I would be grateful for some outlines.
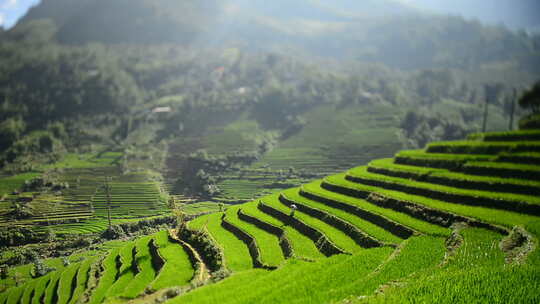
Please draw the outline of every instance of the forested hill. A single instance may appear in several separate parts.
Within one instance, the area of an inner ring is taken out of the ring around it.
[[[181,1],[119,0],[115,1],[95,0],[70,1],[66,0],[43,0],[41,4],[29,11],[19,24],[46,17],[53,20],[58,29],[55,36],[59,42],[69,44],[83,44],[88,42],[149,44],[164,43],[204,46],[240,46],[254,50],[288,53],[292,50],[299,54],[344,59],[381,62],[391,67],[411,69],[441,67],[447,68],[476,69],[482,66],[500,63],[529,71],[539,72],[538,54],[540,39],[523,33],[513,32],[501,27],[486,27],[475,21],[470,21],[457,17],[438,16],[422,13],[395,1],[333,1],[300,0],[294,1],[256,1],[234,0],[221,1],[209,0],[198,1],[188,0]]]
[[[52,161],[67,151],[92,151],[104,149],[128,150],[134,145],[156,148],[158,143],[194,137],[201,139],[196,148],[214,147],[218,154],[231,152],[223,146],[215,147],[215,129],[227,129],[239,143],[238,151],[264,153],[289,139],[292,147],[306,141],[293,135],[308,136],[319,133],[323,117],[332,121],[341,135],[355,132],[354,123],[376,129],[383,123],[389,135],[381,139],[393,147],[400,145],[396,135],[401,128],[405,142],[418,146],[430,140],[460,138],[467,132],[478,131],[481,118],[484,84],[497,82],[498,98],[493,101],[493,130],[503,130],[509,112],[508,101],[514,87],[528,85],[540,78],[540,37],[457,18],[425,14],[392,1],[331,1],[300,0],[296,1],[138,0],[44,0],[11,29],[0,33],[0,166],[18,171],[30,171],[33,160]],[[327,139],[336,140],[325,145],[325,153],[333,157],[346,150],[360,156],[366,148],[350,147],[351,140],[339,139],[336,134],[329,134]],[[352,119],[345,113],[361,113],[374,122],[365,122]],[[152,115],[152,109],[169,106],[171,112]],[[381,145],[370,150],[379,158],[394,151],[377,154]],[[305,147],[319,155],[321,146]]]

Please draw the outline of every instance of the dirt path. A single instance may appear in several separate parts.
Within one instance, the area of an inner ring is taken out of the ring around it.
[[[196,285],[203,284],[210,279],[210,274],[208,269],[198,252],[188,243],[178,238],[176,229],[170,229],[169,232],[170,237],[181,244],[185,248],[189,251],[188,254],[196,261],[197,265],[197,270],[192,279],[192,283],[195,283]]]

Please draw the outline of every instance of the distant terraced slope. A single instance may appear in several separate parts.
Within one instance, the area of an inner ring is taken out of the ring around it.
[[[467,141],[432,143],[422,150],[401,152],[391,159],[375,160],[363,166],[244,204],[230,207],[225,211],[198,217],[179,229],[141,238],[111,251],[106,257],[96,260],[87,276],[80,272],[84,264],[64,269],[61,274],[53,273],[2,293],[0,303],[50,303],[61,300],[72,303],[80,296],[79,303],[99,303],[113,300],[145,303],[170,298],[166,303],[282,303],[379,302],[402,303],[535,303],[540,292],[540,252],[538,248],[540,233],[539,130],[471,135]],[[220,279],[225,274],[232,274],[215,284],[206,284],[209,279]],[[95,284],[84,284],[87,277],[95,278]],[[181,286],[174,292],[170,291],[172,286]],[[83,294],[80,286],[88,286]],[[293,203],[297,210],[291,214]]]

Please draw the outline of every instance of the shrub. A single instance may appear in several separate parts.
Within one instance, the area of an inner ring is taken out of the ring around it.
[[[8,275],[8,266],[4,264],[0,266],[0,279],[7,279]]]
[[[535,83],[535,84],[531,89],[527,91],[521,96],[519,100],[519,104],[521,107],[530,109],[533,113],[538,114],[540,113],[540,81],[539,81]]]
[[[41,259],[36,259],[33,264],[33,277],[36,278],[41,277],[52,271],[53,271],[56,269],[46,266]]]
[[[126,234],[125,232],[120,225],[113,225],[109,227],[100,235],[104,238],[109,240],[118,239],[126,236]]]
[[[9,228],[0,232],[0,247],[16,246],[25,245],[31,243],[35,243],[43,240],[43,235],[38,234],[30,229],[25,227],[9,227]]]

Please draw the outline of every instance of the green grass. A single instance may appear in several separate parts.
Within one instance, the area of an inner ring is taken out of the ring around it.
[[[119,249],[112,249],[102,263],[104,270],[100,275],[98,284],[96,288],[93,292],[91,297],[89,303],[93,304],[97,304],[102,302],[105,297],[107,291],[114,282],[118,271],[116,267],[115,260],[119,253]]]
[[[168,287],[185,285],[189,283],[194,274],[194,270],[188,255],[180,244],[169,241],[167,231],[162,231],[154,235],[154,239],[159,247],[159,253],[165,259],[165,264],[154,281],[150,286],[151,289],[157,290]]]
[[[222,213],[216,213],[199,217],[189,222],[189,227],[193,229],[205,229],[209,232],[211,236],[223,250],[225,265],[230,271],[243,271],[252,268],[252,263],[247,246],[230,232],[220,226],[220,220]]]
[[[499,249],[500,235],[485,230],[469,228],[461,231],[464,242],[447,264],[442,268],[410,278],[404,288],[391,288],[387,293],[366,302],[383,303],[534,303],[540,289],[539,279],[540,273],[534,270],[528,265],[505,265],[503,252]]]
[[[337,292],[341,292],[346,298],[348,294],[353,296],[358,295],[368,296],[371,295],[380,287],[385,284],[402,280],[409,276],[421,271],[430,271],[436,268],[443,260],[445,253],[445,246],[443,238],[427,236],[421,236],[419,237],[413,237],[405,241],[402,245],[397,254],[393,256],[384,262],[377,271],[368,276],[362,277],[340,288]]]
[[[57,290],[58,298],[57,304],[66,304],[70,300],[72,293],[72,282],[75,277],[76,279],[77,272],[80,265],[79,263],[69,265],[64,271],[63,271],[59,280],[58,291]]]
[[[9,304],[18,304],[20,299],[22,296],[24,292],[25,288],[24,284],[23,286],[17,287],[10,289],[7,299],[6,303]]]
[[[390,170],[397,173],[401,173],[412,174],[418,177],[414,178],[425,178],[426,175],[437,177],[445,178],[449,180],[480,182],[498,185],[498,184],[502,185],[506,184],[513,185],[521,185],[535,187],[540,187],[540,182],[535,181],[511,178],[506,178],[486,176],[479,176],[456,172],[449,171],[445,169],[441,169],[426,167],[422,167],[405,165],[395,164],[393,159],[388,158],[371,161],[367,166],[371,168],[378,168]]]
[[[45,290],[45,294],[44,301],[45,304],[55,304],[54,300],[57,296],[57,290],[60,278],[61,278],[63,270],[59,270],[54,272],[51,274],[51,279],[48,284]]]
[[[316,181],[316,183],[303,186],[304,191],[318,195],[327,198],[332,199],[358,207],[365,210],[385,217],[412,229],[420,232],[432,235],[447,236],[450,234],[450,230],[412,217],[403,213],[394,211],[390,209],[382,208],[372,204],[364,200],[355,198],[337,193],[326,190],[320,187],[320,183]],[[341,175],[331,176],[324,180],[337,185],[342,185],[354,189],[355,184],[343,179],[344,174]]]
[[[242,205],[242,211],[246,214],[257,218],[263,221],[283,229],[287,237],[291,241],[293,252],[296,257],[301,257],[315,260],[325,257],[317,248],[311,239],[310,239],[292,227],[284,224],[283,222],[268,215],[259,210],[257,207],[258,202],[250,202]]]
[[[269,273],[262,270],[247,271],[233,276],[217,284],[206,286],[173,300],[169,303],[211,303],[215,302],[226,303],[324,303],[341,301],[344,297],[372,294],[380,284],[388,281],[401,279],[420,270],[434,267],[441,261],[444,255],[444,243],[441,238],[423,237],[414,237],[404,243],[404,246],[396,256],[389,257],[393,250],[387,247],[365,250],[351,256],[337,255],[320,261],[316,263],[309,263],[294,259],[287,262],[283,267]]]
[[[125,288],[133,279],[135,275],[132,268],[132,261],[133,259],[132,254],[132,250],[136,244],[133,241],[128,243],[123,243],[123,247],[120,248],[119,253],[122,265],[119,270],[118,278],[110,287],[107,291],[105,298],[114,297],[121,293]]]
[[[197,214],[209,212],[218,212],[220,209],[219,204],[214,202],[196,202],[198,203],[188,204],[183,204],[181,208],[182,211],[187,214]]]
[[[347,174],[354,177],[358,177],[368,179],[368,180],[379,181],[401,185],[405,185],[422,189],[427,189],[434,191],[459,195],[468,196],[472,199],[477,198],[485,198],[499,200],[507,200],[509,205],[513,202],[526,202],[524,203],[539,205],[540,203],[540,198],[534,196],[509,193],[495,193],[487,191],[471,190],[452,187],[425,182],[421,182],[397,177],[393,177],[384,175],[371,173],[367,171],[367,167],[363,166],[354,168],[348,171]]]
[[[391,248],[378,248],[363,251],[354,256],[336,255],[316,263],[312,263],[294,259],[287,261],[280,269],[270,272],[258,269],[237,274],[217,284],[206,286],[169,302],[171,303],[284,303],[302,302],[323,303],[338,300],[340,295],[329,296],[328,291],[338,288],[354,279],[367,275],[377,267],[391,252]]]
[[[32,300],[32,304],[40,304],[40,299],[44,293],[47,285],[52,276],[52,274],[48,274],[44,276],[39,278],[36,283],[35,288],[34,296]]]
[[[34,290],[38,281],[39,280],[31,280],[24,285],[24,291],[19,303],[25,303],[23,304],[30,303],[31,301],[32,292],[34,291]]]
[[[10,291],[8,290],[5,291],[1,293],[0,294],[0,304],[4,304],[6,301]]]
[[[298,194],[298,189],[292,189],[283,192],[287,198],[314,208],[324,211],[352,224],[367,234],[381,241],[392,243],[399,243],[403,240],[380,227],[342,210],[330,207],[321,203],[304,198]],[[319,185],[320,181],[312,183],[314,186]]]
[[[427,152],[422,149],[420,150],[402,150],[395,154],[396,157],[412,158],[421,159],[426,159],[456,161],[462,162],[469,161],[487,161],[491,160],[495,158],[492,154],[476,154],[440,153],[435,153]]]
[[[277,237],[253,225],[243,221],[238,218],[237,211],[243,207],[241,205],[228,208],[226,215],[226,220],[230,223],[241,229],[252,236],[255,240],[259,249],[261,256],[261,261],[267,265],[278,266],[284,261],[284,255],[279,245],[279,241]]]
[[[428,144],[425,150],[429,153],[433,152],[438,153],[460,153],[483,154],[496,154],[502,152],[512,151],[516,152],[533,151],[539,152],[540,148],[540,142],[528,141],[491,142],[474,141],[448,141],[444,142],[437,142]]]
[[[517,131],[493,132],[479,133],[475,133],[467,135],[467,139],[471,140],[494,141],[512,141],[517,140],[521,141],[526,140],[540,140],[540,130],[519,130]]]
[[[119,160],[123,153],[115,152],[107,152],[99,156],[96,154],[89,154],[91,153],[81,154],[69,153],[65,155],[63,159],[53,164],[44,165],[40,167],[40,170],[46,170],[56,168],[65,168],[76,169],[87,168],[106,167],[112,165]]]
[[[360,189],[365,191],[376,192],[384,195],[388,197],[412,202],[429,207],[450,212],[457,214],[474,218],[485,221],[490,223],[497,224],[510,228],[521,223],[538,220],[538,217],[511,212],[487,208],[448,203],[431,199],[421,196],[412,195],[397,191],[388,190],[371,186],[362,185],[350,182],[344,179],[345,174],[336,174],[325,179],[330,183],[353,189]]]
[[[294,217],[301,221],[307,225],[318,230],[324,234],[331,241],[338,247],[343,250],[347,252],[352,253],[357,252],[363,249],[355,242],[350,237],[340,230],[318,219],[312,217],[297,210]],[[265,197],[262,201],[266,204],[286,214],[289,214],[291,210],[290,208],[280,202],[277,195],[273,195],[271,196]]]
[[[376,157],[390,157],[401,145],[396,134],[399,127],[399,109],[386,105],[351,105],[341,108],[324,105],[317,107],[305,114],[304,118],[308,123],[296,134],[281,142],[279,146],[263,156],[259,162],[255,163],[252,167],[257,167],[263,164],[269,164],[272,169],[282,169],[286,170],[290,167],[316,173],[334,173],[344,170],[354,164],[363,164]]]
[[[75,304],[83,293],[86,288],[86,285],[89,279],[89,273],[91,265],[95,262],[96,258],[94,257],[88,257],[83,261],[82,261],[80,266],[76,275],[76,281],[77,283],[73,292],[73,296],[69,303],[71,304]]]
[[[152,236],[147,236],[139,239],[136,242],[137,253],[135,257],[138,266],[140,270],[140,272],[136,274],[132,281],[126,286],[124,292],[123,290],[122,296],[128,298],[135,298],[140,294],[144,292],[145,288],[154,280],[156,276],[156,272],[152,265],[149,247],[148,244]]]
[[[505,169],[527,171],[535,172],[540,173],[540,165],[521,164],[511,163],[499,162],[477,161],[470,161],[465,164],[465,168],[470,167],[490,168],[499,169]]]
[[[25,181],[28,180],[32,179],[39,176],[41,174],[32,172],[33,173],[25,173],[12,176],[8,177],[0,178],[0,196],[4,195],[5,194],[10,194],[14,190],[19,189],[23,186]]]

